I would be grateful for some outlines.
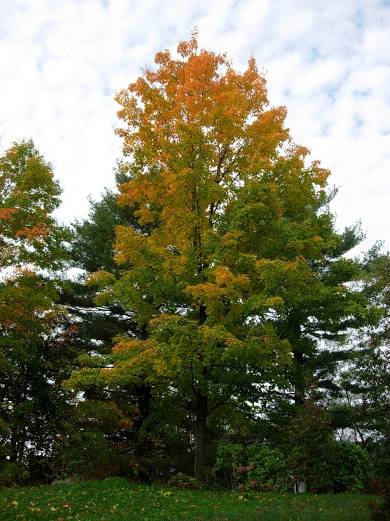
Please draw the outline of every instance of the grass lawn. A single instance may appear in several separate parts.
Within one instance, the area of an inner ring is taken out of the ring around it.
[[[205,520],[222,521],[367,521],[371,519],[369,505],[375,498],[358,494],[330,495],[255,493],[248,493],[196,490],[183,490],[131,484],[124,480],[115,478],[103,481],[79,482],[63,485],[7,489],[0,490],[0,521],[17,520],[51,520],[62,521],[69,520],[92,521],[116,520],[143,521],[201,521]]]

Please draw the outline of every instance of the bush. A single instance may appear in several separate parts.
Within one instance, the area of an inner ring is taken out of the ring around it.
[[[232,489],[238,486],[242,481],[241,477],[243,472],[242,468],[245,464],[246,460],[245,455],[245,450],[243,446],[239,444],[227,443],[220,443],[217,448],[216,456],[216,460],[211,472],[213,478],[222,484],[222,485]]]
[[[367,486],[370,475],[370,466],[367,451],[361,447],[353,443],[345,442],[341,442],[336,444],[336,449],[334,453],[334,473],[333,484],[335,491],[339,492],[350,491],[358,491],[363,490]]]
[[[373,513],[373,519],[376,521],[390,521],[390,437],[387,435],[377,447],[375,458],[375,463],[376,479],[371,483],[372,491],[377,494],[380,494],[383,498],[382,503],[377,507]]]
[[[232,488],[251,488],[265,491],[278,490],[287,490],[288,486],[288,479],[286,461],[281,451],[266,446],[254,445],[245,446],[238,444],[220,444],[217,449],[216,461],[211,473],[219,482]]]
[[[363,490],[368,484],[371,472],[367,451],[354,443],[336,442],[327,428],[323,434],[316,428],[310,431],[303,429],[303,436],[299,439],[292,430],[291,441],[295,441],[296,445],[287,447],[286,455],[279,449],[261,445],[247,445],[221,443],[218,447],[215,464],[212,470],[212,476],[221,484],[230,488],[253,489],[264,491],[284,491],[291,490],[295,480],[306,481],[309,491],[318,492],[351,492]],[[319,420],[319,427],[328,427],[325,422]]]
[[[287,457],[287,463],[290,474],[296,480],[305,481],[309,492],[350,492],[362,490],[367,486],[370,474],[370,468],[368,454],[363,448],[356,444],[347,442],[336,442],[330,423],[330,419],[326,412],[311,401],[307,401],[301,408],[289,424],[284,435],[285,439],[284,450]]]
[[[48,484],[52,481],[53,477],[53,462],[51,457],[46,456],[42,456],[30,453],[27,457],[26,465],[28,469],[29,475],[29,484]]]
[[[287,427],[284,434],[284,449],[287,459],[288,470],[293,480],[306,482],[308,492],[328,492],[333,491],[334,459],[336,444],[328,415],[311,401],[307,401],[298,411]]]
[[[178,473],[170,478],[168,481],[168,485],[174,487],[185,489],[193,489],[200,488],[200,485],[197,480],[193,477],[182,473]]]
[[[390,521],[390,479],[384,484],[384,488],[382,492],[383,496],[383,500],[381,504],[375,508],[373,512],[372,517],[374,521]]]
[[[247,479],[246,484],[253,488],[257,488],[264,491],[286,491],[289,487],[289,481],[286,461],[284,455],[279,449],[275,449],[265,446],[250,445],[247,450],[248,456]]]
[[[92,431],[85,430],[74,434],[62,448],[57,465],[60,470],[57,477],[74,477],[82,479],[99,479],[120,474],[129,468],[129,459],[112,445],[102,432],[96,431]]]
[[[0,486],[4,486],[8,487],[15,486],[19,486],[27,484],[29,477],[29,473],[25,466],[21,463],[17,462],[8,462],[3,466],[1,467],[0,474]]]

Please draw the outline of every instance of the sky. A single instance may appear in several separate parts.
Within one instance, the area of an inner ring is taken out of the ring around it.
[[[287,124],[295,142],[307,146],[322,165],[333,172],[329,182],[340,190],[332,203],[338,229],[361,221],[366,238],[360,249],[366,249],[378,240],[384,240],[386,249],[390,246],[390,0],[71,0],[0,0],[0,151],[4,151],[13,141],[32,138],[38,149],[52,165],[63,189],[63,203],[58,212],[60,221],[69,222],[86,217],[88,210],[88,195],[98,199],[104,188],[114,186],[113,168],[121,153],[121,143],[113,131],[119,124],[114,95],[142,73],[142,69],[153,64],[154,54],[163,49],[175,50],[179,41],[188,39],[195,26],[198,30],[200,47],[218,52],[226,52],[236,69],[243,71],[251,54],[267,79],[270,104],[285,105],[288,110]]]

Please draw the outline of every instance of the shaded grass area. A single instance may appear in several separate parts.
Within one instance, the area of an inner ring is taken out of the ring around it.
[[[245,493],[208,490],[183,490],[131,484],[124,480],[115,478],[103,481],[79,482],[60,485],[0,490],[0,517],[1,521],[16,520],[51,520],[62,521],[69,520],[92,521],[116,520],[147,521],[274,521],[367,521],[371,519],[369,503],[376,502],[378,498],[357,494],[323,495],[306,494],[302,495],[267,493]]]

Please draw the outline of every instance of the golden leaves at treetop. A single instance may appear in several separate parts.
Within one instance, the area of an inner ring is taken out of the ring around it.
[[[119,93],[117,100],[122,107],[118,114],[126,125],[117,131],[123,138],[123,153],[132,157],[132,178],[121,186],[120,202],[127,205],[138,204],[140,223],[152,222],[158,214],[161,223],[167,226],[167,233],[173,233],[179,221],[184,232],[196,226],[207,230],[207,217],[223,204],[237,180],[270,165],[278,147],[288,138],[288,131],[283,128],[285,113],[285,108],[268,108],[265,78],[258,72],[254,58],[250,58],[247,70],[241,74],[235,71],[225,56],[202,50],[198,51],[195,33],[189,42],[179,44],[178,51],[184,60],[174,60],[166,50],[156,56],[157,71],[148,70],[125,90]]]

